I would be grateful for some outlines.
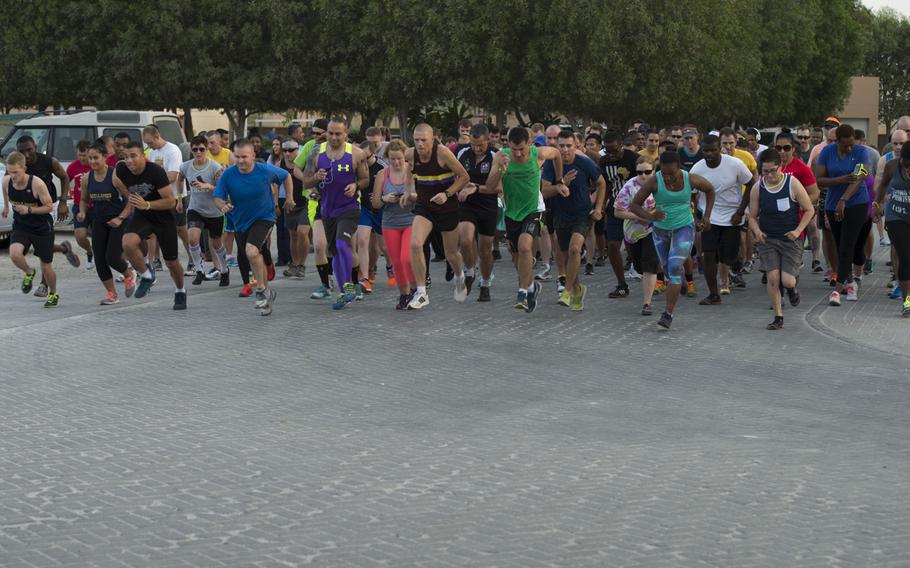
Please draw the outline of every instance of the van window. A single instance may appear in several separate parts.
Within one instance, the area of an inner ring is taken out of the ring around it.
[[[186,141],[181,127],[179,123],[175,118],[169,117],[159,117],[154,119],[154,123],[158,128],[163,139],[178,146]]]
[[[46,153],[48,146],[50,129],[46,127],[26,127],[24,128],[16,127],[0,150],[0,157],[5,159],[8,154],[16,150],[16,142],[21,136],[28,135],[32,137],[36,142],[37,150],[40,153]]]
[[[109,135],[112,137],[116,137],[116,135],[122,132],[128,134],[130,141],[137,141],[142,142],[141,130],[134,128],[106,128],[102,131],[104,135]]]
[[[96,139],[94,127],[74,126],[54,126],[53,131],[52,156],[61,162],[70,162],[76,159],[76,144],[83,139],[88,140],[92,142]]]

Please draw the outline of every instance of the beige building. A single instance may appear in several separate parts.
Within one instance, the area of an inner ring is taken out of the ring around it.
[[[850,124],[855,128],[864,130],[867,136],[868,143],[876,143],[881,142],[875,137],[885,135],[884,126],[879,123],[879,101],[880,81],[878,77],[855,76],[851,78],[851,93],[843,108],[837,115],[842,122]]]

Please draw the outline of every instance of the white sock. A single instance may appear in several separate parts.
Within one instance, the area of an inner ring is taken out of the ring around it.
[[[417,293],[420,294],[426,294],[426,287],[424,286],[418,286],[417,289]]]
[[[519,288],[518,291],[520,293],[527,293],[528,291],[527,289],[523,288]]]
[[[189,253],[196,270],[204,272],[204,262],[200,245],[199,244],[195,245],[189,245]]]
[[[175,290],[178,293],[186,293],[186,289],[184,288],[180,288]]]
[[[467,277],[474,277],[474,268],[467,268],[469,269],[465,269],[464,274]]]
[[[223,245],[214,251],[217,259],[221,268],[224,272],[228,272],[229,268],[226,262],[227,258],[227,254],[226,250]]]
[[[140,276],[145,279],[149,280],[153,280],[153,275],[151,271],[147,269],[140,275]]]

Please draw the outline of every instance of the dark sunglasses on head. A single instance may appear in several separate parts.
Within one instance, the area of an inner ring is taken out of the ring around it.
[[[194,147],[193,149],[192,147],[192,152],[197,153],[199,153],[206,152],[207,148],[203,147]]]
[[[775,148],[778,152],[788,152],[792,150],[793,149],[792,145],[788,144],[784,145],[776,145]]]
[[[651,169],[647,169],[645,170],[637,170],[637,173],[639,174],[643,174],[645,175],[650,174],[655,170]]]
[[[810,136],[798,136],[796,137],[800,140],[806,140],[810,139]]]

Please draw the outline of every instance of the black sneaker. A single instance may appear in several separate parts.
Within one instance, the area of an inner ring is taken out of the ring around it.
[[[205,274],[201,271],[197,271],[194,278],[192,282],[192,285],[201,285],[201,283],[205,281]]]
[[[653,312],[650,304],[644,304],[641,311],[641,315],[644,316],[648,316],[652,315]]]
[[[479,295],[477,301],[480,302],[491,302],[490,290],[489,286],[479,286]]]
[[[411,294],[400,294],[398,302],[395,309],[398,310],[407,310],[408,304],[411,298]]]
[[[731,279],[732,283],[735,288],[746,288],[746,282],[741,274],[731,274]]]
[[[865,263],[863,271],[865,275],[872,274],[873,272],[873,263],[871,259],[867,259]]]
[[[531,313],[536,309],[538,302],[542,286],[539,281],[534,281],[530,290],[527,295],[527,313]]]
[[[465,280],[466,294],[469,295],[472,289],[473,284],[475,281],[476,276],[465,276]]]
[[[672,315],[667,312],[663,312],[660,319],[657,323],[661,328],[669,330],[671,326],[672,322]]]
[[[220,287],[228,287],[230,284],[230,275],[229,271],[225,271],[220,274],[219,288]]]
[[[163,267],[162,263],[160,259],[157,259],[153,261],[152,266],[152,270],[156,272],[158,272],[163,271]]]
[[[173,310],[185,310],[187,307],[187,296],[186,292],[175,292]]]
[[[138,284],[135,292],[134,293],[134,298],[140,299],[147,295],[147,294],[155,282],[155,280],[142,277],[138,277]]]
[[[427,289],[431,288],[432,284],[432,280],[429,274],[428,274],[426,278],[426,286],[425,286]]]
[[[445,281],[448,282],[452,281],[454,277],[454,270],[453,270],[451,265],[447,262],[446,264]]]
[[[800,295],[797,288],[795,286],[794,288],[786,289],[787,295],[791,306],[795,307],[799,305],[800,301]]]
[[[594,274],[594,265],[591,263],[586,263],[585,265],[585,269],[584,274],[589,276]]]
[[[762,276],[761,283],[764,285],[766,285],[768,280],[767,279],[767,273],[763,271]]]
[[[820,261],[818,260],[813,260],[812,263],[811,268],[812,272],[819,273],[824,271],[824,270]]]
[[[783,316],[776,316],[773,321],[766,326],[766,329],[771,330],[779,330],[783,328]]]
[[[629,294],[629,288],[627,284],[621,284],[616,286],[614,290],[608,294],[608,298],[614,299],[619,298],[626,298]]]

